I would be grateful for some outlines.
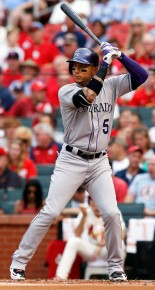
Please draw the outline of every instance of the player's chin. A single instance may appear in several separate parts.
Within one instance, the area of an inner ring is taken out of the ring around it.
[[[82,78],[79,76],[74,76],[74,78],[75,82],[79,83],[82,82]]]
[[[76,79],[74,79],[77,84],[82,85],[82,80]]]

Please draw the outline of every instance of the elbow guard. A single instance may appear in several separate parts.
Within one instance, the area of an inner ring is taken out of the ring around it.
[[[92,105],[93,104],[87,101],[89,100],[87,100],[85,95],[84,94],[82,90],[80,90],[75,94],[73,96],[73,103],[77,108],[82,107],[87,107]]]

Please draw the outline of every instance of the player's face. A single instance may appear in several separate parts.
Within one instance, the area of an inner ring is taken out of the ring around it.
[[[95,74],[97,72],[97,68],[93,66],[89,65],[76,62],[73,62],[72,71],[73,76],[76,83],[80,84],[81,86],[85,86],[91,79]]]

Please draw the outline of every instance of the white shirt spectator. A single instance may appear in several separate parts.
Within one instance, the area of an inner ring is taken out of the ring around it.
[[[130,4],[128,8],[124,20],[125,18],[125,22],[131,22],[136,19],[138,18],[139,19],[143,22],[146,23],[154,23],[155,21],[155,1],[149,0],[137,0]]]
[[[91,1],[87,0],[75,0],[71,3],[67,1],[62,1],[54,6],[53,11],[50,17],[49,22],[49,23],[54,24],[63,23],[65,20],[66,16],[64,12],[62,11],[60,7],[63,2],[65,2],[78,14],[84,14],[86,18],[90,15],[91,9]]]

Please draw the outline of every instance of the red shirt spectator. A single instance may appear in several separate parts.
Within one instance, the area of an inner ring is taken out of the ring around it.
[[[37,117],[37,113],[39,110],[40,109],[45,112],[50,113],[52,112],[52,107],[49,102],[46,101],[46,93],[47,87],[45,83],[39,80],[36,80],[32,83],[31,88],[32,93],[31,97],[27,97],[18,99],[13,105],[9,113],[10,116],[30,117]]]
[[[32,158],[36,164],[54,164],[57,158],[58,154],[57,152],[58,152],[60,147],[57,143],[53,141],[49,146],[48,148],[43,149],[38,146],[32,148],[31,155]]]
[[[57,159],[58,153],[61,149],[61,145],[54,140],[54,129],[49,125],[51,124],[43,123],[37,123],[33,128],[34,132],[34,136],[36,140],[37,145],[32,148],[31,151],[31,158],[38,164],[50,164],[55,163],[56,159]]]
[[[17,172],[19,176],[26,179],[27,180],[30,178],[38,176],[37,175],[37,169],[35,164],[32,160],[27,157],[25,157],[25,153],[24,151],[22,142],[19,140],[15,140],[14,142],[13,140],[9,147],[8,153],[9,163],[9,168],[13,171]]]
[[[21,80],[22,78],[21,72],[20,72],[19,68],[20,64],[19,60],[19,56],[17,52],[10,52],[7,57],[8,67],[7,69],[3,71],[3,84],[8,87],[11,83],[12,82],[16,80]]]
[[[150,67],[148,71],[149,72],[149,76],[147,80],[143,86],[136,90],[131,100],[128,105],[133,106],[155,106],[155,66],[151,67]]]
[[[35,177],[39,174],[37,174],[37,169],[35,163],[33,162],[34,161],[28,158],[26,158],[23,163],[23,165],[19,172],[18,171],[18,175],[22,177],[22,178],[26,178],[27,180],[33,177]],[[11,170],[13,171],[17,171],[17,166],[15,164],[11,164],[10,167]]]
[[[33,60],[40,66],[42,66],[46,64],[51,64],[56,56],[59,54],[59,51],[55,44],[51,43],[48,42],[43,39],[43,31],[42,33],[43,25],[39,22],[33,22],[31,26],[31,33],[33,41],[33,43],[31,47],[29,49],[25,50],[25,59],[27,59],[29,58]]]

